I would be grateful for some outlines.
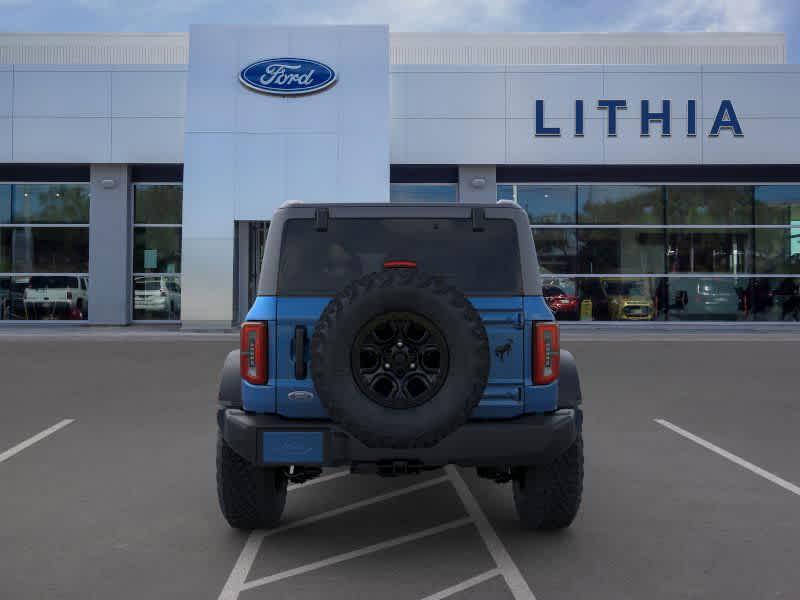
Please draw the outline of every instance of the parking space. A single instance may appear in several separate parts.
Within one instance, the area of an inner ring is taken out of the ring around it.
[[[0,421],[0,455],[67,419],[73,420],[0,460],[0,596],[12,598],[329,598],[676,598],[792,598],[800,584],[800,576],[794,564],[800,495],[654,420],[662,419],[796,486],[800,481],[796,436],[800,412],[794,399],[797,342],[756,336],[737,342],[708,339],[669,341],[604,335],[592,341],[577,336],[564,342],[579,360],[586,399],[586,474],[584,504],[572,529],[556,534],[523,533],[517,525],[510,488],[478,479],[473,471],[449,469],[390,479],[328,471],[324,478],[291,488],[282,525],[277,530],[247,534],[230,530],[217,510],[214,483],[214,390],[221,359],[237,341],[231,336],[124,333],[112,335],[0,336],[0,378],[4,417]]]

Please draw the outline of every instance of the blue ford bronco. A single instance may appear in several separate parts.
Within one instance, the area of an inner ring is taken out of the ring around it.
[[[388,476],[423,472],[450,464],[476,468],[479,475],[499,483],[512,482],[515,503],[522,526],[533,529],[567,528],[579,509],[583,481],[582,399],[574,356],[559,347],[559,328],[543,297],[535,249],[526,212],[512,202],[493,205],[395,204],[287,204],[276,211],[268,232],[257,298],[242,326],[240,349],[229,353],[222,372],[218,399],[217,488],[221,511],[230,525],[239,529],[272,528],[279,522],[286,500],[287,483],[302,483],[320,475],[323,467],[349,467],[352,472]]]

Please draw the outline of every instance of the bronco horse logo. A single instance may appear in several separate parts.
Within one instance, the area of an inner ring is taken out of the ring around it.
[[[509,338],[506,343],[502,345],[495,348],[495,355],[501,362],[504,361],[505,356],[511,352],[513,340]]]

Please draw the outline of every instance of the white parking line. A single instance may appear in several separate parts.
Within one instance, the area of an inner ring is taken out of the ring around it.
[[[289,523],[271,530],[256,530],[251,532],[217,600],[235,600],[243,589],[245,581],[254,562],[261,544],[265,538],[287,530],[292,529],[358,509],[395,497],[408,494],[449,481],[447,476],[440,477],[378,495],[341,507]]]
[[[267,531],[261,531],[262,537],[268,537],[287,530],[299,527],[355,510],[399,496],[405,495],[443,483],[449,480],[446,476],[440,477],[381,494],[334,509],[304,518]]]
[[[499,570],[495,568],[476,576],[463,581],[433,594],[425,597],[421,600],[441,600],[460,592],[468,589],[495,577],[502,575]]]
[[[776,475],[765,470],[760,467],[709,442],[663,419],[654,419],[655,422],[709,450],[777,485],[796,495],[800,496],[800,487]]]
[[[392,539],[318,561],[272,575],[254,580],[244,584],[241,589],[246,590],[258,587],[298,575],[384,550],[467,525],[473,522],[471,518],[467,517],[456,520],[410,534]]]
[[[487,548],[504,578],[515,600],[535,600],[535,596],[486,516],[455,466],[447,465],[446,470],[458,494],[468,513],[472,518]]]
[[[305,488],[345,476],[350,475],[350,470],[343,470],[332,473],[328,475],[320,476],[300,484],[291,484],[287,487],[289,491]]]
[[[0,464],[17,454],[23,450],[44,439],[52,434],[74,422],[74,419],[65,419],[7,450],[0,454]]]

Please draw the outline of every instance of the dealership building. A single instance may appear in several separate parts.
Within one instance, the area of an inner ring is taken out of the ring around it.
[[[516,202],[529,213],[549,305],[560,318],[582,321],[800,321],[800,66],[786,63],[784,34],[714,33],[596,34],[472,34],[392,33],[385,26],[199,26],[178,34],[0,34],[0,327],[48,320],[78,324],[180,323],[186,328],[227,328],[241,320],[252,300],[270,217],[283,202]]]

